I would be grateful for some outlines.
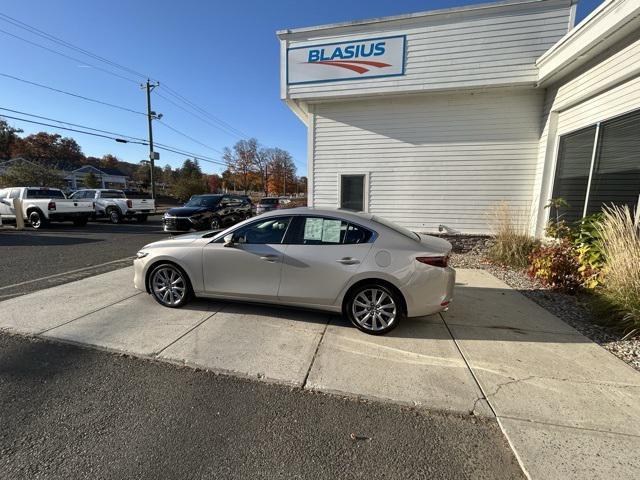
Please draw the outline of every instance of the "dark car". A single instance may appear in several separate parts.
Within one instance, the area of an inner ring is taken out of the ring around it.
[[[260,214],[277,209],[283,208],[283,206],[290,202],[288,199],[280,197],[267,197],[260,199],[256,207],[256,214]]]
[[[164,231],[171,232],[187,232],[191,230],[204,230],[225,228],[251,217],[251,204],[249,200],[240,196],[224,194],[193,195],[183,207],[172,208],[167,211],[163,218]]]

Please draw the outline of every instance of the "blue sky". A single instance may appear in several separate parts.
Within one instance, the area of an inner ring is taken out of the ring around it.
[[[367,0],[357,1],[329,0],[309,2],[290,0],[183,1],[69,0],[54,2],[47,0],[2,0],[1,12],[78,46],[161,80],[160,94],[166,85],[242,132],[255,137],[264,145],[284,148],[292,153],[301,175],[306,174],[306,129],[279,99],[279,50],[275,30],[450,7],[484,2],[465,0],[418,1],[414,0]],[[0,65],[0,72],[142,111],[146,109],[144,92],[136,85],[43,50],[0,32],[3,61]],[[0,107],[8,108],[144,138],[148,135],[145,117],[93,104],[0,77]],[[197,119],[159,97],[154,97],[154,110],[163,113],[166,123],[217,150],[233,144],[237,138]],[[109,140],[57,131],[77,139],[86,155],[101,156],[109,152],[126,161],[137,162],[148,157],[147,146],[120,144]],[[155,125],[154,136],[157,141],[216,158],[220,157],[219,153],[183,137],[160,125]],[[0,20],[0,29],[48,46],[72,56],[79,55]],[[590,13],[602,0],[581,0],[578,9],[578,21]],[[162,152],[160,165],[180,166],[185,156]],[[56,130],[9,120],[29,133],[40,130]],[[202,162],[205,172],[219,172],[223,167]]]

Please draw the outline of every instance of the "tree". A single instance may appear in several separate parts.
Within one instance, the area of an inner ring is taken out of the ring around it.
[[[258,151],[259,150],[258,141],[254,138],[247,140],[241,140],[236,143],[232,149],[225,147],[222,158],[227,163],[228,169],[231,173],[240,175],[241,182],[246,195],[249,186],[250,174],[256,172]]]
[[[210,193],[216,193],[220,190],[221,180],[220,176],[216,174],[212,174],[207,176],[207,181]]]
[[[13,186],[43,186],[57,188],[65,188],[67,184],[63,177],[62,172],[51,169],[34,162],[26,161],[16,161],[11,164],[3,173],[0,177],[0,186],[6,187]]]
[[[82,165],[85,159],[80,147],[74,139],[68,138],[64,138],[57,134],[51,134],[44,132],[40,132],[17,140],[12,149],[12,157],[19,157],[45,164],[51,168],[64,170],[76,168]]]
[[[182,201],[188,200],[191,196],[206,193],[207,191],[207,186],[202,177],[188,176],[181,176],[173,184],[172,190],[175,197]]]
[[[0,159],[9,159],[13,157],[12,150],[14,146],[20,139],[17,134],[22,132],[22,130],[11,126],[4,120],[0,119]]]
[[[269,172],[268,179],[268,189],[270,194],[277,195],[286,195],[287,192],[295,192],[296,167],[294,162],[290,153],[280,148],[272,148],[270,155],[270,159],[268,167]]]
[[[99,179],[97,177],[93,172],[88,172],[84,177],[84,182],[85,187],[90,188],[96,188],[100,187],[101,183]]]
[[[101,167],[112,168],[117,168],[119,163],[119,161],[116,156],[109,154],[105,154],[100,160],[100,165]]]

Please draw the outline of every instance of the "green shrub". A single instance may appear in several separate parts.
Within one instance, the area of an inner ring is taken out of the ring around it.
[[[529,275],[540,280],[542,284],[550,288],[569,293],[574,293],[580,285],[581,281],[579,270],[579,264],[572,244],[567,238],[546,246],[541,246],[533,251],[529,257],[529,267],[528,271]]]
[[[491,210],[489,216],[489,223],[494,235],[494,242],[489,249],[487,253],[490,259],[496,263],[517,268],[526,268],[529,255],[540,243],[529,234],[526,227],[527,223],[523,219],[523,215],[513,211],[506,202],[502,202]]]
[[[579,265],[579,271],[582,286],[589,289],[593,289],[600,285],[602,276],[601,274],[604,264],[604,256],[600,239],[599,226],[602,224],[603,216],[602,212],[585,217],[578,221],[573,229],[571,229],[570,237],[576,254]]]

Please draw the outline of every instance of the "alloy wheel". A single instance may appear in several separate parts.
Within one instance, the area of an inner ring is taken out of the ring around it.
[[[359,292],[355,297],[352,303],[352,315],[356,322],[363,328],[370,331],[379,331],[387,328],[394,323],[396,319],[398,308],[392,296],[384,290],[376,288],[368,288]]]
[[[42,223],[41,217],[39,213],[37,212],[32,212],[29,216],[29,222],[31,226],[35,229],[37,229],[41,227]]]
[[[211,229],[214,230],[219,229],[220,227],[220,223],[218,219],[216,218],[214,218],[211,222]]]
[[[151,279],[153,294],[161,304],[169,306],[176,306],[182,302],[187,292],[187,283],[182,273],[174,267],[167,265],[155,270]]]

